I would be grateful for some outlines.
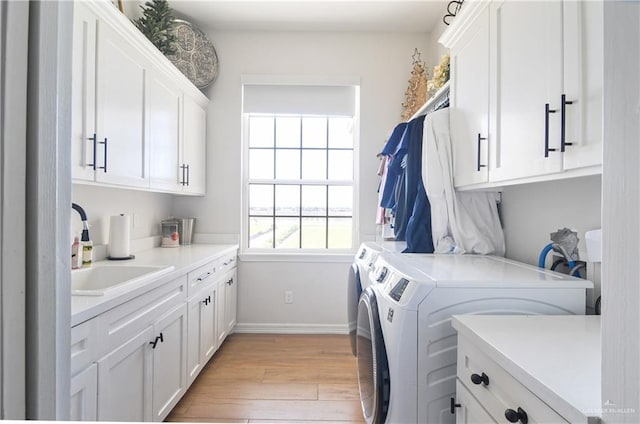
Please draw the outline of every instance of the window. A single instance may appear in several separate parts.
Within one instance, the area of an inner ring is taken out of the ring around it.
[[[245,245],[250,249],[297,249],[314,250],[351,249],[353,245],[354,219],[354,118],[349,116],[314,115],[310,114],[276,114],[250,113],[245,115],[245,141],[247,154],[245,159],[246,217]]]

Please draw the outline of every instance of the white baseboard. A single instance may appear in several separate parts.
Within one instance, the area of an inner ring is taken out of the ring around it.
[[[279,324],[275,323],[271,324],[253,323],[238,323],[234,329],[234,333],[252,333],[275,334],[349,334],[349,326],[344,324],[336,325],[314,324]]]

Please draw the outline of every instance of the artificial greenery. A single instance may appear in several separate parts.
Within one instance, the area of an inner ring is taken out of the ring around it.
[[[146,2],[144,6],[140,6],[143,12],[143,16],[133,22],[139,30],[166,56],[174,54],[176,51],[175,45],[176,37],[173,31],[174,27],[174,19],[172,15],[172,9],[170,8],[167,0],[152,0]]]

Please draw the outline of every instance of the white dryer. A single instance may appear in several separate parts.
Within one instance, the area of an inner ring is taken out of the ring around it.
[[[399,253],[406,247],[406,243],[402,242],[377,242],[369,241],[361,244],[355,256],[354,261],[349,270],[347,286],[347,309],[349,330],[353,355],[356,355],[356,326],[358,302],[362,291],[370,285],[369,274],[377,257],[383,252],[394,253]]]
[[[432,255],[414,254],[394,255],[380,254],[369,276],[378,283],[367,288],[360,298],[357,328],[357,351],[358,377],[364,416],[368,423],[455,423],[456,332],[451,325],[451,315],[458,314],[541,314],[549,315],[584,314],[586,289],[593,287],[591,282],[497,257],[472,255]]]

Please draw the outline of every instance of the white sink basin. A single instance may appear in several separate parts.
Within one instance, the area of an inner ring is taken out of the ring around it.
[[[159,266],[125,265],[120,266],[108,265],[104,265],[72,271],[72,284],[71,282],[72,295],[99,296],[118,291],[130,289],[143,285],[150,281],[170,272],[174,270],[174,266]]]

